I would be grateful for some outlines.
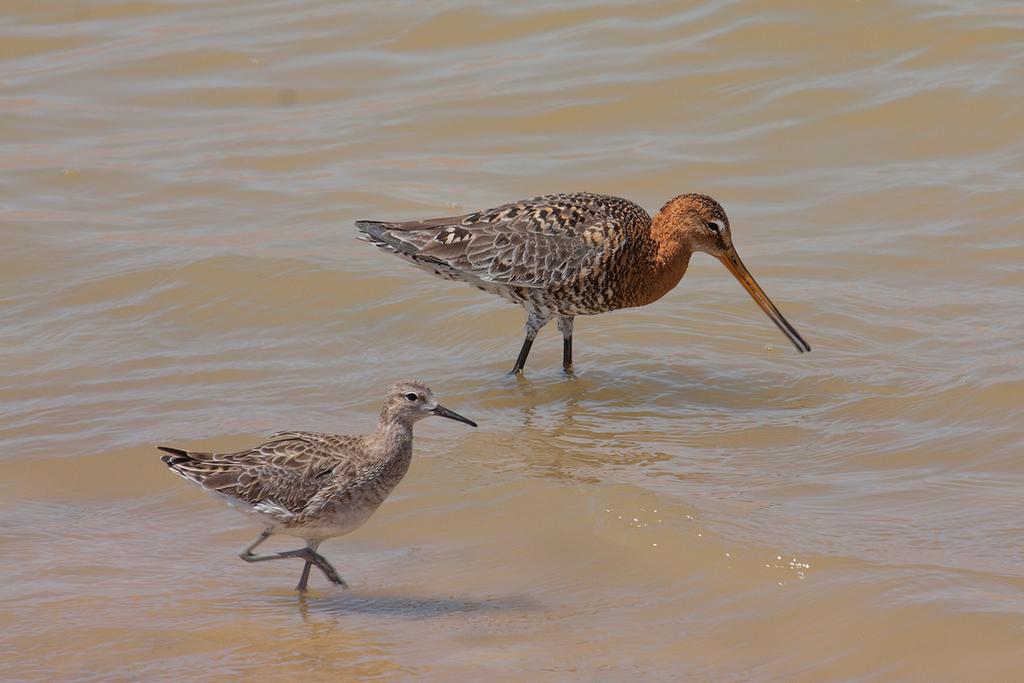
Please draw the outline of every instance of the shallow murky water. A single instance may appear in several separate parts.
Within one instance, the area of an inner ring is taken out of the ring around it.
[[[1024,233],[1024,13],[1012,2],[651,2],[627,8],[594,3],[239,2],[4,0],[0,25],[1,434],[0,535],[6,680],[422,679],[441,680],[1009,680],[1024,667],[1024,367]],[[557,330],[544,330],[522,381],[506,376],[521,341],[522,312],[465,286],[433,279],[353,239],[352,220],[450,215],[541,193],[581,189],[628,196],[653,211],[678,192],[707,191],[725,204],[743,260],[815,350],[798,356],[720,265],[698,254],[678,289],[648,308],[576,320],[577,381],[562,379]],[[481,422],[479,431],[436,420],[419,425],[415,461],[405,481],[366,527],[322,547],[353,588],[330,591],[318,576],[307,599],[292,594],[299,563],[243,564],[235,552],[257,532],[248,521],[165,471],[154,444],[237,449],[281,428],[359,433],[372,427],[384,387],[401,376],[426,379],[447,405]]]

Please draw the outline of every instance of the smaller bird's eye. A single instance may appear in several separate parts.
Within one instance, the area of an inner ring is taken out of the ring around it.
[[[419,398],[417,394],[413,393],[407,393],[406,395],[405,393],[405,398],[410,401],[415,401]]]
[[[720,225],[715,221],[709,221],[707,224],[708,229],[709,229],[716,234],[720,232]]]

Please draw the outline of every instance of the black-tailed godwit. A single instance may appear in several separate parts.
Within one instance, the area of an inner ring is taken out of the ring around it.
[[[521,373],[538,331],[554,317],[563,336],[563,367],[568,375],[572,370],[572,334],[574,317],[645,305],[658,300],[679,283],[695,250],[718,258],[801,353],[811,348],[776,308],[743,264],[733,246],[729,220],[719,202],[703,194],[682,194],[667,202],[653,219],[637,204],[621,198],[589,193],[545,195],[461,216],[399,222],[356,221],[356,226],[367,240],[442,278],[463,281],[525,307],[527,313],[526,336],[512,372]]]

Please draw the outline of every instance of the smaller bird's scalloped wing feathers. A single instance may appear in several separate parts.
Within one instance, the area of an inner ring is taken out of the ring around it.
[[[330,475],[350,464],[337,456],[338,448],[356,447],[359,437],[344,437],[305,432],[281,432],[272,436],[273,440],[248,450],[227,454],[192,452],[165,447],[158,448],[169,453],[161,458],[174,472],[206,489],[249,505],[258,511],[286,520],[300,514],[317,495]]]
[[[585,193],[543,196],[462,216],[396,223],[360,221],[355,225],[371,241],[423,265],[437,265],[485,282],[524,287],[544,287],[568,280],[622,245],[630,229],[650,221],[648,214],[638,205],[623,199]]]

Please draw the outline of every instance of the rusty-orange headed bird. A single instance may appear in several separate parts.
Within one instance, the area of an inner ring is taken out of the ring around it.
[[[459,280],[523,306],[527,311],[526,337],[512,371],[521,374],[537,332],[554,317],[563,336],[563,369],[572,374],[572,334],[574,317],[645,305],[656,301],[676,286],[685,273],[691,256],[696,250],[712,255],[724,264],[773,322],[800,352],[810,351],[809,345],[773,304],[744,265],[733,246],[729,220],[721,204],[705,194],[682,194],[668,201],[653,219],[637,204],[621,198],[589,193],[551,194],[460,216],[400,222],[356,221],[361,237],[421,268],[449,280]]]

